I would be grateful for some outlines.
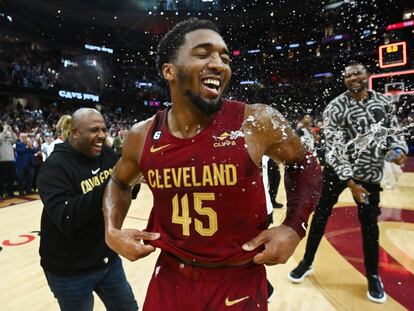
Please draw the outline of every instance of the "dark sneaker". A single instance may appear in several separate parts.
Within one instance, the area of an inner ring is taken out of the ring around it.
[[[313,271],[313,269],[311,265],[310,266],[305,263],[304,260],[302,260],[295,269],[292,270],[288,275],[288,277],[292,282],[297,283],[301,283],[305,278],[305,277]]]
[[[268,302],[269,304],[272,300],[276,292],[274,288],[268,280],[267,280],[268,296]]]
[[[280,203],[276,202],[273,202],[272,204],[274,209],[277,208],[283,208],[284,205]]]
[[[377,275],[369,275],[368,277],[367,275],[368,285],[368,290],[367,295],[368,299],[374,302],[379,303],[383,303],[387,300],[387,296],[385,292],[384,291],[383,283],[381,281],[380,277]]]

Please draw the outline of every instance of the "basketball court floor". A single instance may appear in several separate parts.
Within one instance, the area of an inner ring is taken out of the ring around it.
[[[305,238],[300,244],[292,258],[284,265],[267,267],[268,277],[277,291],[269,306],[269,310],[395,310],[414,310],[414,161],[412,157],[397,185],[393,190],[383,190],[381,203],[382,211],[379,222],[380,230],[380,267],[381,275],[388,297],[387,303],[380,305],[369,302],[366,296],[367,286],[363,272],[363,259],[360,232],[356,209],[349,191],[345,190],[329,221],[326,233],[322,241],[314,262],[314,272],[302,284],[292,284],[287,277],[288,272],[296,266],[303,256],[305,244]],[[15,311],[38,310],[46,311],[59,310],[58,305],[48,287],[39,263],[38,247],[39,243],[40,217],[43,205],[36,194],[7,200],[0,202],[0,281],[0,310]],[[127,275],[139,304],[142,305],[158,252],[136,262],[123,261]],[[152,195],[147,187],[143,186],[137,198],[133,202],[123,227],[144,229],[152,204]],[[285,212],[284,208],[275,211],[274,218],[276,225],[283,220]],[[285,202],[284,188],[280,187],[277,202]],[[103,304],[96,297],[94,310],[105,310]]]

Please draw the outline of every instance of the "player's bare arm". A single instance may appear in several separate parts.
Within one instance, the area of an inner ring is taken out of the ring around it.
[[[288,165],[301,162],[304,158],[306,153],[298,136],[294,134],[287,120],[275,109],[269,106],[261,104],[247,105],[245,111],[245,121],[243,126],[243,130],[245,134],[245,139],[249,153],[254,162],[259,166],[263,155],[267,155],[278,163],[282,163]]]
[[[293,132],[288,123],[279,112],[272,108],[264,105],[251,105],[246,108],[246,119],[244,131],[246,143],[248,147],[249,153],[256,164],[259,164],[263,154],[267,155],[276,161],[284,164],[289,167],[305,165],[308,165],[306,152],[299,139]],[[303,222],[295,215],[302,206],[292,204],[290,209],[288,208],[287,223],[265,230],[255,238],[242,246],[246,251],[250,251],[262,245],[265,247],[264,251],[256,255],[253,259],[257,264],[262,264],[273,265],[286,262],[293,253],[303,235],[299,235],[296,226],[291,222]],[[289,202],[289,191],[288,193],[288,204]],[[300,185],[306,188],[306,185]],[[300,178],[299,174],[296,178]]]
[[[159,237],[159,233],[154,233],[146,232],[134,229],[122,229],[122,225],[131,204],[131,188],[139,177],[140,175],[139,163],[147,131],[153,119],[151,119],[133,126],[127,135],[123,147],[122,156],[114,167],[111,178],[106,188],[103,199],[103,208],[105,223],[105,235],[106,243],[116,252],[128,259],[133,261],[146,256],[156,249],[152,246],[142,244],[142,240],[153,240]]]

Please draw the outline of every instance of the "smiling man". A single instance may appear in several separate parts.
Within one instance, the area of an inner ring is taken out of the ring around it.
[[[214,24],[208,20],[189,19],[176,25],[158,44],[157,63],[159,72],[168,83],[172,101],[171,108],[158,112],[155,116],[132,127],[125,141],[122,156],[116,165],[104,196],[104,212],[106,224],[106,241],[113,250],[133,261],[146,256],[158,248],[162,250],[157,262],[144,305],[144,310],[226,310],[229,306],[233,310],[267,310],[267,289],[264,264],[272,265],[286,262],[305,233],[305,224],[319,196],[321,175],[315,159],[307,155],[298,137],[294,135],[286,120],[275,110],[265,105],[252,105],[223,99],[222,95],[229,83],[231,75],[229,50]],[[263,155],[267,155],[277,161],[286,164],[286,187],[288,192],[287,217],[282,225],[267,229],[267,217],[260,164]],[[142,172],[153,194],[154,203],[146,231],[120,229],[131,202],[130,189],[137,177]]]
[[[323,113],[326,156],[326,165],[323,172],[323,185],[321,197],[312,220],[304,257],[297,267],[289,273],[288,277],[292,282],[299,283],[312,271],[312,263],[333,207],[337,203],[339,195],[348,187],[351,191],[358,209],[358,215],[361,226],[365,267],[368,284],[367,298],[375,303],[383,303],[388,299],[379,275],[378,263],[379,249],[379,231],[377,220],[381,212],[379,207],[381,190],[380,183],[383,173],[385,151],[391,151],[399,155],[391,161],[400,165],[406,161],[407,146],[403,135],[394,135],[386,138],[387,145],[385,149],[377,140],[370,141],[363,150],[357,153],[356,144],[350,144],[348,149],[343,150],[348,143],[372,131],[372,125],[379,124],[386,128],[399,128],[398,123],[394,114],[395,108],[390,99],[382,94],[367,89],[368,75],[365,65],[358,63],[352,63],[345,67],[344,76],[344,83],[348,90],[335,98],[328,104]],[[342,135],[338,141],[338,134]]]
[[[103,192],[117,158],[116,154],[104,144],[107,136],[107,129],[102,115],[96,109],[82,108],[73,113],[69,139],[64,142],[56,145],[53,153],[49,156],[39,172],[38,184],[39,192],[44,207],[42,215],[40,248],[41,264],[52,292],[58,301],[61,310],[71,310],[92,311],[94,303],[93,290],[101,298],[108,310],[121,310],[136,311],[138,307],[131,289],[126,279],[120,257],[105,245],[104,232],[104,222],[101,208]]]

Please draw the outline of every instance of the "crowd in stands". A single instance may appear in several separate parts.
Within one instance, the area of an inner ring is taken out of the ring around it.
[[[70,114],[64,114],[57,109],[55,105],[41,109],[30,109],[30,107],[24,108],[19,102],[16,106],[10,105],[1,109],[0,126],[2,130],[0,133],[0,201],[4,196],[13,197],[17,191],[20,195],[31,194],[36,190],[36,183],[37,173],[40,167],[53,150],[55,144],[63,142],[69,136],[70,126],[68,120],[70,120]],[[129,118],[123,118],[108,112],[103,112],[109,130],[109,134],[107,143],[120,155],[122,150],[123,139],[127,128],[136,121]]]
[[[377,25],[384,25],[391,16],[375,9],[376,4],[372,6],[361,4],[360,8],[345,4],[342,9],[312,15],[311,26],[305,19],[292,19],[289,13],[280,12],[277,19],[256,14],[242,14],[236,19],[241,22],[236,25],[224,22],[219,25],[231,51],[233,78],[229,93],[231,97],[245,100],[249,102],[259,101],[277,105],[282,112],[294,118],[298,117],[302,110],[316,114],[320,113],[329,100],[342,86],[340,73],[347,62],[355,57],[367,64],[374,73],[377,69],[375,65],[378,45],[384,43],[384,30]],[[63,14],[51,15],[38,10],[6,3],[5,9],[14,17],[12,22],[0,18],[0,25],[9,35],[9,41],[5,40],[0,45],[0,84],[45,89],[60,89],[97,94],[105,101],[118,101],[126,105],[139,104],[152,100],[165,102],[168,97],[163,84],[155,68],[155,53],[161,30],[154,27],[153,33],[123,26],[96,24],[92,21],[83,21]],[[113,48],[113,54],[86,50],[83,45],[94,43]],[[309,4],[307,10],[318,12],[324,11]],[[164,20],[157,20],[158,25],[170,24]],[[371,10],[376,13],[370,18],[361,18],[369,15]],[[344,36],[335,40],[335,35]],[[289,47],[295,43],[299,47]],[[292,107],[291,103],[297,103],[296,107]]]
[[[47,89],[55,86],[59,76],[56,56],[47,49],[40,50],[38,45],[35,43],[14,43],[12,44],[3,42],[0,46],[0,83],[13,86],[36,88]]]
[[[13,196],[16,190],[21,194],[31,194],[36,188],[36,175],[42,163],[53,150],[54,144],[61,142],[68,137],[68,130],[65,126],[65,118],[74,111],[68,110],[62,111],[54,104],[35,109],[29,105],[24,107],[18,102],[17,105],[1,106],[0,115],[0,128],[4,130],[0,135],[0,164],[2,171],[0,178],[0,200],[5,196]],[[103,107],[102,112],[108,127],[109,136],[107,142],[120,156],[123,142],[126,132],[130,126],[138,121],[136,117],[125,114],[119,111],[112,111]],[[307,126],[314,139],[311,147],[316,146],[315,150],[323,161],[323,153],[320,153],[321,144],[320,131],[323,127],[320,114],[313,114],[311,118],[307,113],[302,113],[299,119],[290,120],[293,128],[297,130],[299,135],[305,129],[304,125],[303,116],[307,115],[311,121]],[[412,132],[407,137],[411,153],[414,153],[414,131],[412,127],[408,132]],[[412,126],[414,115],[410,115],[401,121],[402,126]],[[16,173],[7,173],[4,167],[6,165],[12,165]],[[17,189],[10,190],[8,184],[12,180],[17,185]],[[149,116],[141,115],[142,119]]]
[[[156,46],[166,25],[173,24],[174,13],[168,13],[165,20],[159,19],[151,32],[129,27],[95,23],[61,14],[53,15],[6,1],[3,9],[10,15],[10,19],[0,18],[0,26],[3,31],[0,41],[0,88],[10,92],[6,97],[0,97],[0,130],[7,132],[8,141],[13,141],[13,152],[7,151],[6,159],[10,159],[11,155],[19,157],[19,150],[33,149],[33,156],[29,162],[36,168],[46,158],[41,146],[61,138],[57,124],[62,115],[70,114],[81,104],[60,101],[56,94],[61,89],[100,95],[99,107],[106,121],[110,136],[109,142],[119,154],[125,130],[135,123],[151,116],[155,111],[168,105],[169,96],[166,85],[159,76],[155,67]],[[377,47],[381,44],[399,41],[400,32],[386,33],[383,26],[391,20],[400,18],[387,11],[377,9],[377,1],[360,5],[345,4],[336,10],[326,11],[308,5],[308,12],[324,12],[312,15],[309,20],[304,16],[300,18],[279,12],[278,19],[272,16],[264,17],[257,5],[257,13],[216,19],[229,46],[232,63],[233,76],[225,97],[252,103],[259,102],[274,106],[296,127],[295,122],[305,114],[312,115],[315,126],[321,118],[321,113],[330,100],[344,90],[341,73],[345,64],[351,60],[363,61],[373,73],[377,71]],[[398,116],[406,127],[413,122],[413,97],[404,98],[397,104]],[[27,94],[35,90],[50,92],[48,100],[37,98],[38,105],[17,103],[11,104],[11,97]],[[88,50],[83,45],[95,43],[113,48],[113,54]],[[20,185],[18,190],[22,193],[31,193],[30,189]],[[407,141],[413,146],[413,135],[407,135]],[[7,194],[7,189],[0,189],[0,195]],[[238,22],[227,22],[231,17]]]
[[[154,58],[150,61],[145,58],[136,59],[130,56],[134,63],[128,63],[126,59],[118,55],[112,56],[117,60],[112,60],[108,57],[96,57],[95,64],[92,68],[79,62],[89,59],[85,51],[70,52],[57,49],[53,50],[33,42],[22,42],[0,45],[0,85],[11,86],[23,88],[37,88],[57,91],[62,88],[71,91],[85,92],[100,95],[102,103],[110,102],[125,106],[148,105],[151,100],[163,103],[169,100],[166,86],[155,69]],[[341,76],[336,72],[342,69],[344,60],[329,71],[329,64],[324,64],[324,59],[306,60],[306,70],[303,70],[304,59],[302,63],[295,59],[288,59],[282,62],[278,60],[264,60],[259,57],[234,56],[232,66],[234,75],[228,93],[228,97],[249,102],[261,102],[272,104],[288,117],[296,118],[304,111],[314,114],[320,114],[333,95],[339,93],[342,88]],[[320,71],[329,73],[327,77],[312,77]],[[65,61],[70,61],[77,66],[65,65]],[[140,55],[144,53],[135,52],[134,56]],[[142,60],[149,65],[143,65]]]

